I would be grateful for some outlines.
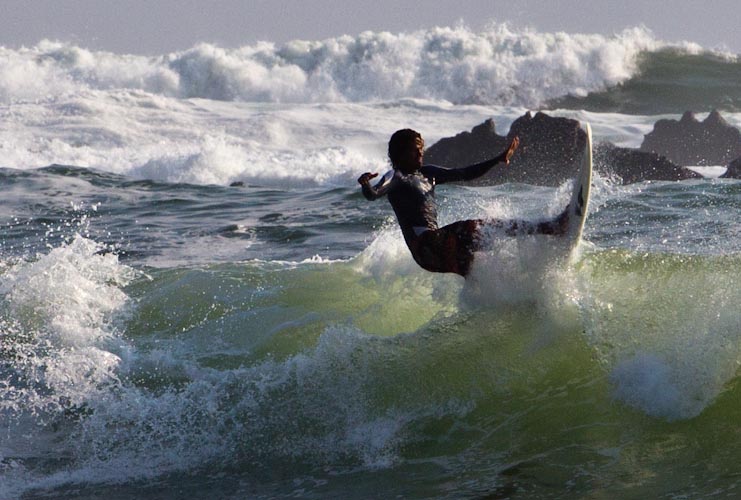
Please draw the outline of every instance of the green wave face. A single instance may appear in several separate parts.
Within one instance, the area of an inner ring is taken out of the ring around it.
[[[732,475],[740,453],[726,442],[735,432],[739,415],[736,370],[741,357],[738,278],[741,262],[736,255],[689,256],[588,250],[571,269],[542,269],[535,293],[523,294],[522,284],[501,280],[492,285],[505,290],[491,299],[486,286],[461,285],[454,277],[375,271],[364,264],[365,254],[351,261],[294,265],[260,262],[146,270],[131,277],[105,255],[88,257],[91,267],[126,277],[121,288],[136,307],[121,317],[100,317],[88,353],[118,359],[115,371],[84,384],[39,385],[20,358],[56,374],[69,361],[81,362],[80,350],[34,340],[59,327],[22,293],[11,293],[12,310],[29,312],[21,318],[4,311],[3,324],[17,348],[3,353],[3,371],[34,407],[42,430],[66,452],[63,458],[42,458],[37,467],[65,467],[74,473],[91,474],[104,483],[122,474],[116,463],[129,463],[126,474],[139,478],[135,465],[142,459],[176,475],[182,470],[195,491],[207,491],[211,485],[195,478],[237,469],[220,487],[235,489],[248,484],[267,495],[279,493],[285,485],[268,471],[291,464],[292,478],[307,474],[334,478],[326,491],[317,483],[311,494],[392,495],[443,496],[448,487],[465,496],[493,494],[517,497],[648,496],[680,491],[695,496],[736,486]],[[26,278],[54,273],[60,258],[53,257],[26,271]],[[419,482],[392,482],[399,473],[424,478]]]
[[[715,109],[728,112],[741,112],[741,87],[738,83],[741,79],[741,61],[737,58],[723,57],[710,53],[690,54],[672,49],[667,49],[656,52],[645,52],[640,56],[638,73],[625,82],[600,92],[593,92],[584,97],[568,96],[552,100],[547,106],[552,109],[560,108],[581,109],[597,112],[617,112],[631,114],[662,114],[667,113],[680,114],[686,111],[706,112]]]

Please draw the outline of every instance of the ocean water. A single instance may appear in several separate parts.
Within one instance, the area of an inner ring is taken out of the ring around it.
[[[641,27],[611,36],[536,32],[498,25],[479,33],[460,26],[399,34],[369,32],[335,39],[225,48],[207,44],[155,57],[97,52],[48,40],[24,49],[0,50],[0,498],[102,498],[737,498],[741,489],[741,388],[738,377],[741,354],[741,182],[717,178],[623,185],[597,171],[584,241],[570,263],[557,258],[552,237],[503,239],[477,256],[471,279],[426,273],[411,260],[387,201],[367,202],[354,181],[364,171],[386,171],[385,144],[394,129],[413,126],[431,143],[493,117],[500,135],[528,109],[591,122],[596,139],[636,148],[657,119],[718,108],[729,123],[741,128],[740,57],[694,44],[663,42]],[[568,198],[570,184],[554,188],[523,184],[486,187],[439,186],[438,199],[442,224],[469,217],[536,218],[558,214]]]

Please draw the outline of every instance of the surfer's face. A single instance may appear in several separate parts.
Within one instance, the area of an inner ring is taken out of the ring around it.
[[[417,138],[414,142],[409,142],[404,149],[399,159],[398,168],[405,173],[412,173],[419,169],[422,165],[424,153],[424,142],[421,138]]]

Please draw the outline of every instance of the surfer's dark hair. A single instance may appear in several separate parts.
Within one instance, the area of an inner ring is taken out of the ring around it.
[[[409,144],[416,144],[417,140],[421,141],[423,148],[424,146],[424,141],[420,133],[411,129],[402,129],[395,132],[391,137],[388,144],[388,156],[393,166],[396,166],[405,150]]]

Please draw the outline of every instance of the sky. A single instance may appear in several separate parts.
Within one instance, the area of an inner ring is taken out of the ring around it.
[[[280,43],[295,39],[320,40],[345,34],[354,35],[367,30],[377,31],[406,32],[437,26],[453,26],[461,22],[474,30],[480,30],[490,23],[508,22],[515,27],[530,27],[542,32],[599,33],[609,35],[625,28],[643,25],[651,29],[658,39],[669,42],[692,41],[708,48],[741,53],[741,0],[518,0],[514,1],[480,0],[179,0],[0,0],[0,45],[12,48],[31,46],[44,39],[68,42],[90,49],[124,53],[155,55],[188,49],[200,42],[214,43],[224,47],[237,47],[264,40]]]

